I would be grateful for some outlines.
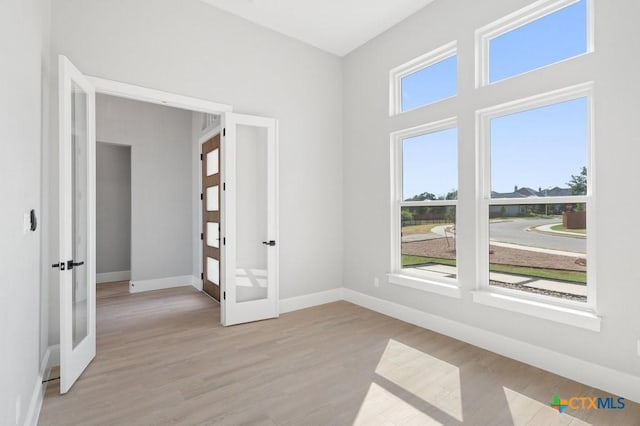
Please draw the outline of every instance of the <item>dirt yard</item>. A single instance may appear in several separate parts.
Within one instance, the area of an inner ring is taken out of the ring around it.
[[[517,249],[501,247],[490,245],[490,262],[494,264],[500,264],[565,270],[586,272],[586,265],[584,260],[577,257],[562,256]],[[455,255],[454,241],[450,238],[448,241],[444,238],[430,240],[402,243],[402,254],[409,255],[454,259]]]

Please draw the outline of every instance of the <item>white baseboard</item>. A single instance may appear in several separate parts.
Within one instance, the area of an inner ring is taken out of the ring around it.
[[[204,290],[203,289],[203,283],[201,278],[196,276],[192,276],[192,283],[193,287],[200,291]]]
[[[193,286],[193,276],[189,275],[170,277],[146,280],[142,280],[130,281],[129,288],[130,293],[136,293],[146,291],[157,290],[178,287],[189,286]]]
[[[576,358],[475,327],[371,296],[344,288],[344,300],[386,315],[451,337],[570,379],[640,403],[640,377],[608,368]]]
[[[42,405],[46,386],[43,382],[50,368],[50,360],[54,347],[49,347],[46,351],[41,362],[39,374],[36,380],[26,416],[24,424],[26,426],[35,426],[37,425]]]
[[[311,307],[324,304],[344,300],[343,291],[343,287],[329,290],[301,296],[284,299],[279,300],[279,313],[285,313],[290,312]]]
[[[60,344],[49,346],[48,351],[50,351],[50,355],[49,355],[47,368],[51,368],[60,365]]]
[[[116,272],[98,273],[96,275],[96,280],[97,284],[109,282],[120,281],[130,280],[131,276],[131,271],[114,271]]]

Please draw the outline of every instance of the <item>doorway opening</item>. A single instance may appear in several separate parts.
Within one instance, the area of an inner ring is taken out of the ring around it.
[[[128,291],[128,283],[131,278],[131,146],[109,143],[98,140],[96,144],[96,282],[98,286],[107,284],[115,291],[121,286],[123,291]],[[97,298],[102,294],[97,293]]]

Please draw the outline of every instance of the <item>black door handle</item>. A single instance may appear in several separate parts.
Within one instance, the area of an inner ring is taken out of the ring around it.
[[[263,241],[262,244],[270,246],[275,246],[276,244],[277,243],[273,240],[269,240],[271,241]]]
[[[74,266],[79,266],[84,265],[85,262],[83,261],[77,262],[73,262],[73,260],[69,260],[68,262],[67,260],[67,269],[69,270],[73,269]]]

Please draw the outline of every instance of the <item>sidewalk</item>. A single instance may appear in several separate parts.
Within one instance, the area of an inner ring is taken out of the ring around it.
[[[584,239],[586,236],[579,233],[566,231],[560,231],[552,229],[552,227],[562,223],[553,223],[555,224],[542,225],[535,227],[528,228],[534,232],[538,232],[550,234],[556,234],[564,236],[569,236],[571,237]]]
[[[540,278],[536,278],[496,272],[490,272],[490,280],[547,291],[569,294],[582,297],[587,297],[587,289],[586,285],[576,284]],[[416,268],[442,277],[455,278],[457,271],[456,267],[452,266],[436,264],[420,266]]]

